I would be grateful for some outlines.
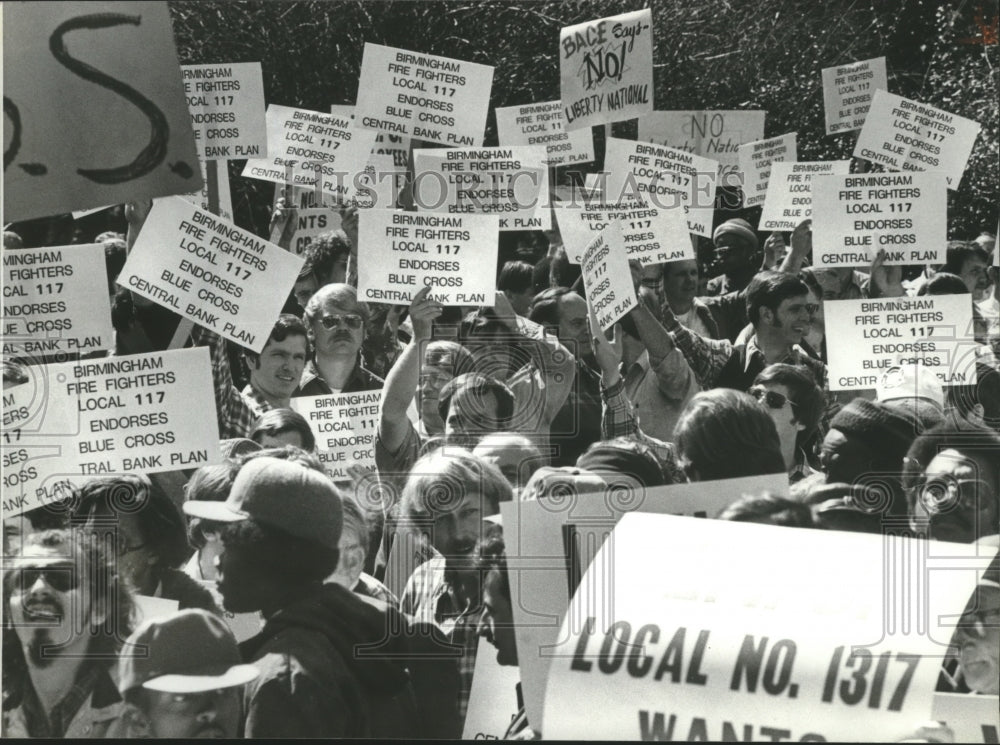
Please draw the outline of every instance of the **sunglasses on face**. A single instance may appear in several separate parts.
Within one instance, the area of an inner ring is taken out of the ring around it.
[[[27,590],[34,586],[40,578],[44,577],[47,584],[56,591],[64,593],[75,589],[78,585],[78,577],[74,566],[70,564],[49,566],[43,568],[35,567],[27,567],[19,569],[21,589]]]
[[[362,327],[363,319],[359,314],[344,314],[342,315],[328,315],[322,316],[319,320],[323,327],[329,331],[341,325],[343,325],[352,330],[357,330]]]
[[[755,386],[750,389],[749,393],[758,401],[763,403],[771,409],[780,409],[784,407],[786,402],[794,407],[796,404],[784,395],[774,391],[769,390],[761,386]]]
[[[989,485],[978,479],[958,479],[946,476],[937,476],[918,486],[918,498],[925,511],[930,515],[942,514],[958,507],[964,510],[976,511],[981,499],[985,505],[991,496]]]

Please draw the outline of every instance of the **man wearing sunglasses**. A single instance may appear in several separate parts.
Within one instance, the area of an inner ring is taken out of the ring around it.
[[[814,472],[808,461],[804,445],[816,431],[824,410],[824,398],[822,390],[815,384],[809,372],[800,367],[778,363],[766,367],[756,378],[749,393],[764,405],[775,424],[779,437],[783,457],[789,473],[790,483],[796,483]]]

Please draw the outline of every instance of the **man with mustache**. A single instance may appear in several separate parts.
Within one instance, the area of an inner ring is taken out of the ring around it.
[[[122,715],[124,706],[113,676],[115,657],[131,630],[133,603],[127,586],[118,582],[113,566],[98,542],[87,538],[85,533],[66,530],[48,530],[30,535],[4,575],[3,586],[7,613],[3,633],[3,715],[0,733],[4,737],[89,738],[122,737],[123,731]]]

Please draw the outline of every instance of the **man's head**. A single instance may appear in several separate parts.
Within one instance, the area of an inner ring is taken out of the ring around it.
[[[259,669],[242,663],[236,640],[221,619],[202,609],[181,610],[164,619],[144,622],[128,639],[119,658],[119,688],[127,704],[126,719],[131,737],[179,738],[234,738],[240,734],[243,685],[259,677]]]
[[[977,243],[969,241],[950,241],[947,246],[946,261],[939,271],[956,275],[962,279],[969,292],[978,298],[989,286],[987,271],[991,263],[990,252]]]
[[[319,289],[310,300],[305,310],[305,322],[317,358],[356,358],[361,348],[370,313],[366,304],[357,300],[357,290],[348,284],[329,284]]]
[[[444,425],[444,434],[454,444],[472,444],[485,434],[503,431],[509,427],[513,416],[514,398],[509,388],[499,380],[477,373],[466,373],[450,380],[439,392],[438,411]]]
[[[753,268],[753,258],[758,249],[759,244],[758,239],[751,225],[743,219],[736,218],[728,220],[716,227],[713,233],[716,260],[726,275],[731,276],[747,272]]]
[[[819,289],[823,300],[833,300],[842,299],[845,292],[850,285],[854,270],[849,267],[828,268],[808,267],[802,270],[802,275],[808,275]]]
[[[503,537],[494,534],[478,544],[476,554],[476,568],[480,575],[483,610],[477,630],[479,636],[483,637],[497,649],[497,663],[504,666],[517,666],[518,660],[508,574]]]
[[[697,260],[691,259],[665,263],[663,271],[663,291],[667,302],[672,307],[685,308],[689,306],[697,294],[699,275]]]
[[[352,591],[363,572],[368,549],[369,537],[368,523],[362,510],[354,498],[346,497],[342,500],[343,514],[343,528],[338,546],[339,558],[336,570],[326,579]]]
[[[317,280],[319,288],[328,284],[346,282],[347,263],[351,248],[349,240],[344,230],[339,229],[320,234],[317,239],[306,247],[304,252],[305,266],[311,269]]]
[[[296,411],[285,408],[278,408],[264,412],[257,421],[249,435],[250,439],[265,448],[282,447],[289,445],[299,448],[308,452],[314,452],[316,447],[315,437],[306,419]]]
[[[252,387],[270,400],[281,400],[289,398],[299,383],[309,352],[308,332],[304,323],[294,315],[282,314],[274,326],[260,355],[250,352],[245,353],[250,369],[250,382]]]
[[[472,355],[459,343],[448,341],[434,341],[425,346],[416,398],[419,414],[429,433],[436,434],[443,432],[444,422],[438,409],[439,396],[445,385],[455,377],[473,371],[475,366]]]
[[[824,392],[817,386],[811,373],[806,368],[785,364],[771,364],[758,374],[750,391],[751,395],[764,405],[774,422],[783,446],[787,446],[797,441],[802,442],[814,432],[818,425],[824,409]]]
[[[501,269],[498,280],[497,289],[505,294],[517,314],[526,317],[534,295],[533,286],[534,266],[523,261],[507,261]]]
[[[1000,621],[1000,577],[994,568],[986,572],[969,601],[959,621],[952,642],[957,649],[960,675],[970,690],[974,693],[996,695],[1000,690]]]
[[[565,287],[552,287],[538,294],[532,303],[528,315],[529,319],[555,331],[559,340],[574,352],[588,350],[590,341],[587,304],[584,298],[575,292]]]
[[[660,486],[669,483],[665,477],[663,471],[650,448],[636,439],[622,437],[593,443],[577,458],[576,467],[599,476],[607,485],[609,489],[638,489]]]
[[[789,345],[800,343],[803,337],[810,327],[812,320],[808,299],[808,288],[804,282],[796,276],[778,272],[769,271],[756,275],[747,288],[746,302],[748,317],[758,334],[767,334]]]
[[[536,470],[544,464],[544,459],[535,443],[525,436],[510,432],[501,432],[484,436],[473,450],[473,454],[495,465],[509,482],[517,495]]]

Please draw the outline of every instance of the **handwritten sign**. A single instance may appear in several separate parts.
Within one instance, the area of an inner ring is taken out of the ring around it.
[[[408,164],[410,145],[410,139],[396,135],[379,132],[375,137],[372,153],[379,155],[389,155],[392,159],[392,163],[395,168],[405,170]],[[347,118],[353,121],[355,106],[351,105],[335,105],[330,106],[330,113],[336,117]]]
[[[120,473],[175,471],[219,462],[221,458],[208,349],[202,347],[164,352],[64,363],[33,368],[31,382],[3,391],[3,418],[5,433],[3,441],[4,479],[3,514],[5,518],[70,496],[66,484],[79,484],[98,476]]]
[[[120,274],[119,284],[255,352],[261,351],[303,264],[303,260],[248,232],[179,198],[168,198],[156,201]]]
[[[927,552],[927,542],[901,538],[889,548],[882,536],[635,513],[623,517],[590,565],[566,615],[559,643],[553,648],[544,719],[544,736],[556,739],[727,740],[900,741],[929,717],[947,631],[938,616],[961,608],[975,583],[975,572],[962,572],[953,583],[923,577],[923,591],[895,592],[891,598],[908,619],[923,618],[931,632],[913,633],[910,624],[889,623],[886,581],[893,587],[911,587],[908,564]],[[580,716],[580,701],[604,701],[599,718]],[[953,556],[971,564],[979,561],[972,546],[954,544]],[[640,580],[651,567],[684,567],[684,571],[665,572],[652,584]],[[720,547],[739,561],[720,560]],[[895,563],[884,556],[891,550]]]
[[[764,135],[765,112],[761,110],[715,110],[711,111],[657,111],[638,119],[638,139],[708,157],[718,161],[723,185],[736,185],[734,180],[739,170],[738,147],[743,144],[762,139]]]
[[[568,131],[600,124],[624,120],[650,113],[653,109],[653,69],[652,65],[653,29],[651,9],[647,9],[586,22],[562,28],[560,35],[560,61],[561,101]]]
[[[446,305],[486,305],[492,302],[495,291],[495,269],[497,261],[499,218],[492,215],[449,215],[373,209],[359,212],[359,243],[366,247],[358,259],[358,289],[361,300],[397,304],[409,304],[417,291],[426,284],[435,288],[429,296]]]
[[[347,480],[351,478],[345,468],[355,464],[375,470],[374,440],[377,431],[382,390],[373,390],[364,392],[292,398],[291,407],[307,420],[316,440],[317,456],[335,480]]]
[[[232,203],[231,189],[228,168],[224,163],[217,167],[219,206],[219,216],[229,221],[234,221]],[[183,194],[179,196],[203,210],[209,211],[208,181],[205,161],[199,161],[203,181],[203,185],[200,191],[189,194]]]
[[[590,129],[567,131],[561,101],[548,102],[501,108],[496,109],[498,136],[501,145],[511,146],[524,145],[544,145],[546,149],[545,163],[551,166],[576,163],[590,162],[595,160],[593,138],[593,133]]]
[[[823,69],[822,74],[826,129],[826,135],[861,129],[863,125],[876,89],[888,90],[888,82],[885,56]]]
[[[605,194],[605,201],[616,202],[628,198],[639,198],[656,207],[668,208],[683,206],[687,218],[689,231],[710,238],[713,224],[714,200],[719,168],[718,162],[674,148],[609,137],[606,144],[605,168],[609,173]]]
[[[361,128],[458,147],[472,147],[482,143],[494,71],[494,67],[444,57],[366,43],[358,89],[356,113]]]
[[[780,161],[797,161],[796,144],[796,133],[790,133],[778,137],[747,143],[740,146],[738,150],[740,169],[743,175],[744,208],[764,204],[772,163]]]
[[[185,94],[201,159],[206,160],[220,160],[263,157],[267,152],[267,133],[265,123],[262,72],[260,62],[248,62],[181,66]]]
[[[102,244],[87,245],[8,251],[3,251],[3,298],[2,339],[4,356],[23,357],[59,353],[85,353],[108,349],[115,345],[107,291],[108,281]]]
[[[620,223],[616,221],[608,224],[606,228],[593,238],[586,248],[581,258],[581,265],[587,300],[593,310],[602,329],[607,330],[638,304],[633,286]]]
[[[800,223],[812,216],[812,180],[814,176],[828,174],[848,175],[850,170],[850,161],[837,161],[791,162],[776,162],[772,164],[765,200],[759,224],[762,230],[791,231]]]
[[[838,341],[828,349],[830,390],[875,389],[879,376],[887,369],[900,364],[919,363],[932,370],[944,385],[962,385],[976,383],[976,345],[972,336],[972,305],[971,294],[827,301],[824,305],[826,328],[829,337]]]
[[[556,212],[560,232],[563,238],[570,263],[579,264],[586,246],[613,221],[620,221],[627,260],[636,259],[643,265],[695,258],[694,251],[687,229],[687,222],[682,208],[656,208],[640,201],[616,205],[598,203],[560,204]]]
[[[855,147],[854,156],[884,165],[890,171],[940,171],[945,175],[949,189],[957,189],[981,126],[975,121],[877,89]]]
[[[290,249],[297,256],[301,256],[309,245],[317,240],[320,235],[339,229],[341,225],[341,219],[340,214],[331,208],[320,207],[301,209],[297,210],[292,219],[296,222],[290,243]]]
[[[812,186],[816,208],[813,215],[814,257],[817,266],[869,266],[879,248],[886,249],[886,266],[945,262],[947,210],[946,188],[940,173],[887,174],[821,175],[814,178]]]
[[[197,152],[182,84],[169,14],[166,2],[107,2],[98,7],[84,2],[17,3],[4,6],[4,220],[18,220],[191,191],[200,188]]]

